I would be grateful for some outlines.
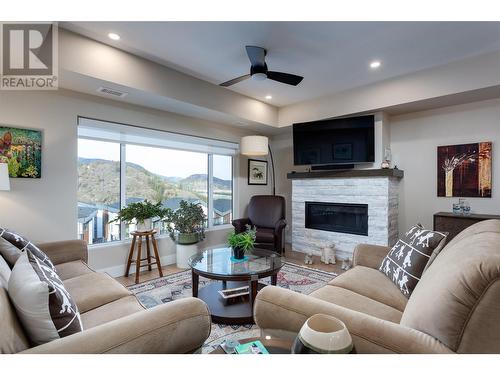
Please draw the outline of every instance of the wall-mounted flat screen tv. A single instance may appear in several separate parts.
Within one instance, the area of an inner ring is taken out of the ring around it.
[[[293,139],[294,161],[294,165],[318,165],[351,164],[374,162],[374,126],[375,120],[373,115],[324,120],[304,123],[298,123],[293,125]]]

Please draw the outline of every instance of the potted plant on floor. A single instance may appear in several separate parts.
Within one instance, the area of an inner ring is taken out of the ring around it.
[[[246,231],[241,233],[237,233],[234,231],[229,234],[227,241],[229,245],[232,249],[233,257],[238,260],[244,259],[245,253],[253,249],[256,239],[256,230],[248,225]]]
[[[167,224],[167,228],[172,239],[177,244],[176,249],[177,266],[180,268],[189,268],[188,259],[197,252],[197,248],[196,243],[204,239],[204,225],[206,216],[200,203],[192,203],[182,200],[179,205],[179,208],[175,210],[170,209],[166,209],[164,220]]]
[[[109,222],[121,221],[127,223],[134,223],[135,221],[137,231],[142,232],[152,230],[152,219],[156,217],[161,219],[165,216],[167,209],[163,208],[161,201],[155,204],[146,199],[142,202],[131,203],[119,211],[117,218]]]

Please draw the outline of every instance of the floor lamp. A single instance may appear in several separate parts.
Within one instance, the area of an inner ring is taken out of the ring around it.
[[[269,145],[268,137],[264,136],[253,135],[251,136],[245,136],[241,138],[240,149],[240,154],[247,156],[265,156],[269,155],[271,160],[272,174],[272,189],[273,195],[276,195],[275,186],[275,171],[273,157],[271,149]]]

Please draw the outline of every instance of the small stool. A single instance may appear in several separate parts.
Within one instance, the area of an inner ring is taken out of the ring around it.
[[[161,266],[160,258],[158,252],[156,239],[155,238],[156,230],[152,230],[148,231],[137,231],[131,232],[132,237],[133,236],[128,258],[125,274],[125,278],[129,275],[130,267],[132,263],[136,263],[135,280],[135,284],[139,283],[139,276],[140,268],[147,266],[149,271],[153,270],[152,269],[151,265],[156,264],[159,272],[159,276],[163,277]],[[145,241],[147,250],[147,258],[141,258],[142,244],[142,238],[145,237]],[[133,254],[136,243],[137,241],[137,253],[136,260],[133,260]],[[153,247],[154,255],[155,256],[151,256],[150,243],[150,239]],[[142,263],[143,261],[147,261],[147,263]],[[152,258],[154,260],[152,263]]]

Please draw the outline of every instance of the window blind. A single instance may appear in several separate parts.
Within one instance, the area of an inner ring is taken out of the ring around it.
[[[105,121],[79,117],[78,120],[78,137],[99,140],[130,144],[158,147],[181,150],[216,154],[227,155],[234,155],[238,153],[239,145],[237,143],[176,133],[172,132],[115,123]]]

